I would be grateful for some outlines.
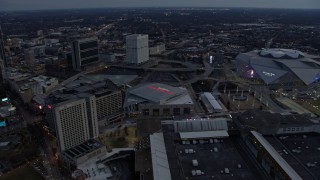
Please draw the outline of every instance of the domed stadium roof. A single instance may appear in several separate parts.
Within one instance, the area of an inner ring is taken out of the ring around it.
[[[304,84],[308,85],[320,81],[320,62],[316,60],[309,58],[309,55],[302,53],[301,51],[288,49],[264,49],[262,50],[256,50],[245,53],[241,53],[236,57],[237,71],[240,76],[247,78],[260,78],[267,84],[280,83],[283,79],[293,82],[297,80],[301,80]],[[285,78],[289,76],[289,79]]]
[[[304,55],[301,51],[289,49],[264,49],[260,51],[260,55],[265,57],[280,58],[290,58],[294,59],[303,58],[304,56]]]

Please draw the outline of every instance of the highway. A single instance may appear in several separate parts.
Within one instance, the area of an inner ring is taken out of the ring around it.
[[[113,26],[112,22],[111,24],[109,24],[103,27],[99,30],[95,32],[94,31],[94,35],[99,35],[104,32],[107,31],[113,27]]]

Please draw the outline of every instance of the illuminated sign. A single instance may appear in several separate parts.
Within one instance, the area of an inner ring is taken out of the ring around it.
[[[262,73],[266,76],[273,77],[271,76],[275,76],[275,74],[274,73],[266,72],[263,71]]]
[[[0,127],[5,127],[6,126],[6,122],[4,121],[0,121]]]
[[[4,102],[8,101],[8,98],[4,98],[3,97],[2,102]]]
[[[52,109],[54,107],[51,105],[46,106],[49,108],[47,109]]]
[[[168,94],[168,95],[172,95],[174,93],[164,88],[152,86],[148,86],[148,88],[156,91]]]
[[[213,56],[210,56],[210,62],[209,62],[211,65],[214,59]]]
[[[252,70],[248,70],[247,72],[250,76],[252,79],[254,76],[254,70],[250,69]]]

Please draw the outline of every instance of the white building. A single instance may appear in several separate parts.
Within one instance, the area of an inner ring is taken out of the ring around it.
[[[130,64],[140,64],[149,60],[149,52],[148,35],[134,34],[132,35],[130,35],[126,36],[126,62]]]
[[[58,141],[58,145],[60,152],[69,149],[78,145],[90,139],[96,138],[99,134],[97,117],[95,112],[94,97],[91,96],[86,98],[66,101],[55,105],[54,110],[54,116],[56,128],[56,133]]]

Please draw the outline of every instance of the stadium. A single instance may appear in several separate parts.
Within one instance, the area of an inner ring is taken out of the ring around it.
[[[236,70],[239,76],[243,78],[253,79],[253,80],[257,79],[268,85],[280,84],[281,85],[310,85],[318,83],[320,80],[320,62],[311,58],[320,58],[315,56],[305,54],[300,51],[296,50],[288,49],[262,49],[239,54],[236,58]]]
[[[189,115],[193,113],[194,104],[186,88],[180,87],[174,87],[169,85],[158,83],[147,83],[145,84],[141,84],[131,88],[127,92],[126,97],[124,105],[125,110],[128,114],[133,113],[137,111],[141,112],[145,116],[167,116],[172,115],[170,116],[183,115]]]

